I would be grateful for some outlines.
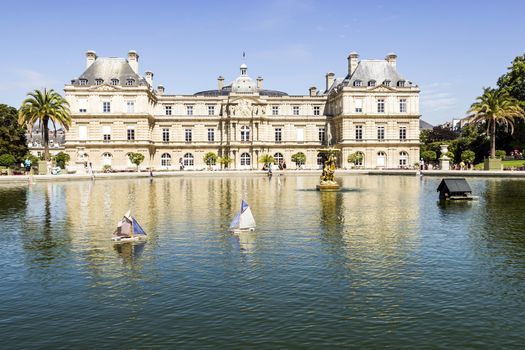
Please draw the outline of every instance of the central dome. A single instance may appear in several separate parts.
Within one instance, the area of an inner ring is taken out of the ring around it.
[[[248,69],[247,65],[243,63],[240,68],[241,75],[233,81],[232,86],[232,92],[237,93],[254,93],[258,92],[256,83],[247,75],[247,69]]]

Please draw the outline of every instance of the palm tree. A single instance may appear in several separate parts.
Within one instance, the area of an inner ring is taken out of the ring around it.
[[[46,161],[50,159],[49,150],[49,123],[53,123],[54,132],[56,137],[57,124],[62,125],[67,132],[71,123],[71,118],[69,108],[69,103],[58,93],[53,90],[44,89],[43,91],[35,90],[27,94],[28,97],[24,100],[18,114],[18,121],[20,125],[27,125],[28,130],[32,131],[32,126],[38,123],[44,142],[44,153]]]
[[[477,97],[476,102],[472,104],[469,111],[471,114],[469,121],[476,124],[486,124],[488,134],[490,138],[491,145],[490,158],[495,158],[496,154],[496,125],[503,125],[511,135],[513,132],[516,119],[525,119],[525,112],[520,105],[519,101],[509,95],[507,91],[485,88],[482,96]]]

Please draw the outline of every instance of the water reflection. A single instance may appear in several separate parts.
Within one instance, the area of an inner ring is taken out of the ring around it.
[[[129,264],[130,265],[137,260],[138,260],[144,251],[146,244],[145,242],[141,243],[134,243],[130,242],[128,243],[114,244],[114,249],[125,264]]]

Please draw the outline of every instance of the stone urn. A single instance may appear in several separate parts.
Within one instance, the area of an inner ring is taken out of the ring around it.
[[[448,151],[448,145],[440,145],[441,151],[440,149],[441,155],[439,159],[440,165],[441,170],[450,170],[450,159],[447,155]]]

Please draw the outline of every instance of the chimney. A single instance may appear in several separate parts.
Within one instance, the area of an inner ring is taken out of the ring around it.
[[[259,78],[258,76],[256,80],[257,82],[257,90],[262,90],[263,86],[263,79],[260,75]]]
[[[331,72],[327,73],[325,77],[326,77],[326,90],[330,90],[328,89],[333,85],[334,81],[334,78],[335,74]]]
[[[139,56],[136,51],[132,50],[131,49],[128,53],[128,62],[131,67],[136,74],[138,74],[138,64]]]
[[[165,89],[163,85],[158,85],[157,90],[157,94],[160,96],[164,95],[164,93]]]
[[[313,86],[309,88],[309,93],[310,97],[316,96],[317,94],[317,88],[314,86]]]
[[[219,91],[223,89],[224,85],[224,77],[222,76],[220,76],[217,78],[218,82],[218,89]]]
[[[385,59],[394,69],[396,68],[396,64],[397,56],[395,53],[388,53]]]
[[[92,50],[90,50],[86,52],[86,68],[88,68],[94,63],[97,58],[96,52]]]
[[[145,78],[146,82],[151,86],[149,87],[153,87],[153,79],[154,73],[150,71],[146,71],[145,74]]]
[[[348,57],[348,75],[351,76],[355,71],[359,62],[358,59],[359,59],[359,55],[355,52],[351,52]]]

